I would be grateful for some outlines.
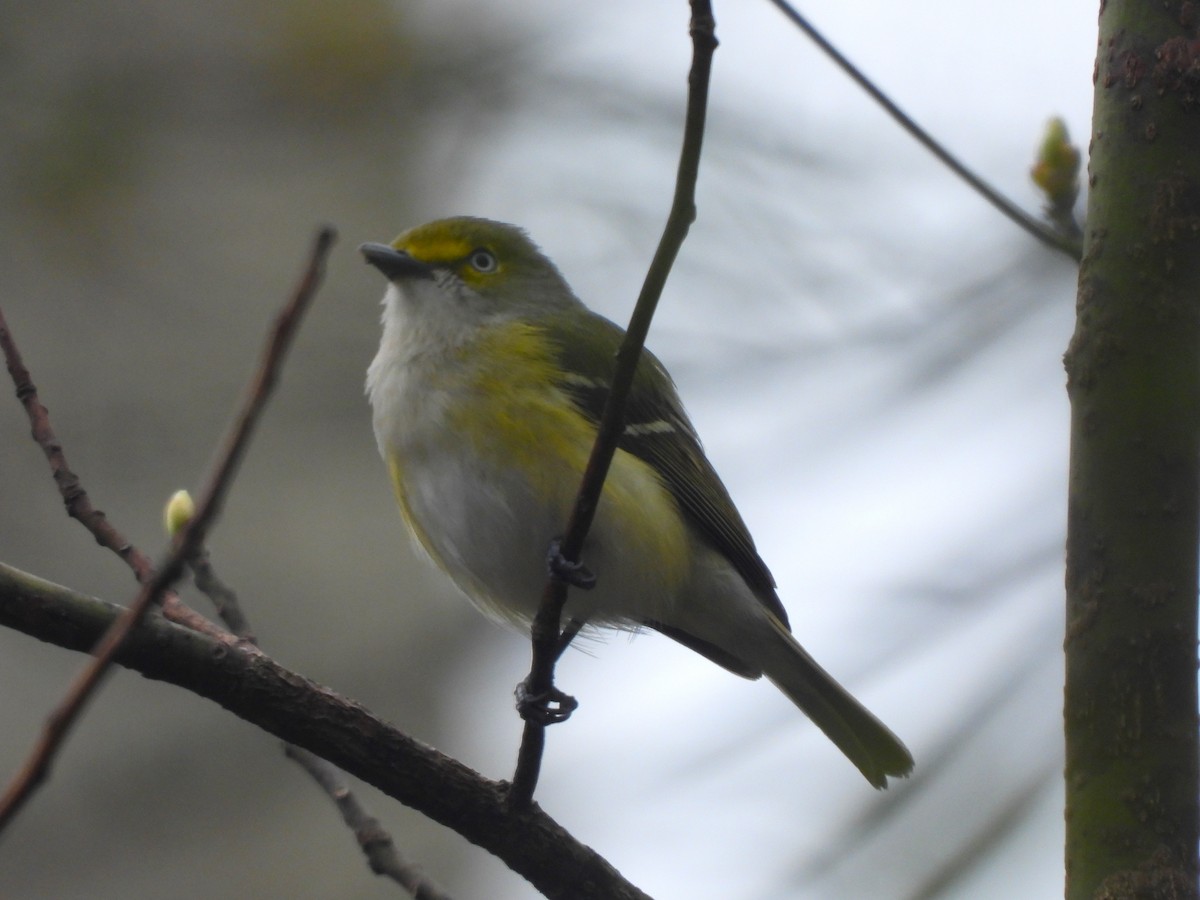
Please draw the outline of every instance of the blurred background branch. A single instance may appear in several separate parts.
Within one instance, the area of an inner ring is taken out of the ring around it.
[[[774,6],[812,41],[904,130],[999,212],[1036,239],[1078,261],[1081,256],[1081,236],[1076,228],[1073,233],[1059,228],[1052,228],[1027,213],[975,173],[906,113],[873,81],[869,78],[842,53],[794,6],[784,0],[771,0]],[[1074,206],[1074,195],[1070,198],[1068,209]],[[964,67],[970,64],[964,59]]]

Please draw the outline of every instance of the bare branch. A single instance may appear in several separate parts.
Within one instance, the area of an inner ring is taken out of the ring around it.
[[[312,299],[323,274],[325,261],[334,239],[333,229],[324,227],[317,236],[301,281],[277,318],[262,359],[234,427],[224,443],[204,492],[195,517],[175,540],[172,549],[152,577],[145,581],[137,597],[91,650],[94,658],[74,680],[60,705],[50,714],[30,755],[0,797],[0,832],[4,829],[48,773],[52,759],[113,660],[124,641],[148,611],[180,576],[185,561],[202,543],[223,502],[248,443],[251,432],[266,403],[300,319]]]
[[[200,546],[187,563],[192,572],[195,585],[211,602],[218,616],[225,624],[231,633],[241,639],[257,645],[257,638],[252,632],[250,624],[242,609],[236,593],[223,581],[217,575],[206,546]]]
[[[1081,260],[1082,248],[1078,237],[1060,232],[1022,210],[969,169],[901,109],[879,88],[817,30],[801,13],[785,0],[770,0],[787,18],[810,38],[823,52],[873,99],[907,132],[938,159],[1006,217],[1040,241],[1077,261]]]
[[[47,408],[41,402],[37,390],[3,314],[0,309],[0,347],[17,396],[25,410],[31,424],[31,435],[45,455],[69,516],[82,524],[94,537],[98,544],[112,551],[131,568],[139,584],[146,584],[154,575],[153,561],[111,523],[103,512],[94,506],[80,479],[68,464],[63,446],[51,424]],[[190,610],[170,592],[164,592],[161,599],[164,609],[171,618],[201,629],[212,628],[211,624]]]
[[[693,45],[684,133],[672,205],[660,241],[645,278],[627,332],[619,350],[613,379],[598,431],[559,553],[569,563],[578,563],[587,532],[592,523],[606,477],[624,427],[625,406],[653,315],[674,261],[696,215],[695,191],[705,124],[712,59],[717,45],[714,18],[709,0],[690,0],[691,14],[689,29]],[[530,673],[523,686],[534,696],[552,696],[555,664],[564,647],[559,623],[567,594],[567,583],[553,576],[548,579],[532,629],[532,660]],[[529,806],[536,787],[545,740],[545,723],[527,717],[509,799],[516,809]]]
[[[221,641],[173,624],[153,612],[137,625],[117,651],[116,662],[148,677],[176,685],[211,700],[276,737],[314,753],[497,856],[551,900],[648,900],[648,896],[624,879],[606,860],[578,841],[534,804],[517,812],[506,803],[506,785],[486,779],[460,763],[412,739],[372,715],[367,709],[279,665],[248,642]],[[85,596],[0,563],[0,627],[8,627],[70,649],[86,652],[123,612],[122,608]]]
[[[397,850],[391,836],[376,818],[367,813],[342,777],[338,769],[319,757],[293,744],[284,743],[285,754],[303,768],[336,804],[346,825],[351,829],[373,872],[391,879],[407,890],[417,900],[452,900],[449,896],[417,869],[405,861]]]
[[[394,840],[378,820],[368,813],[354,794],[338,769],[327,761],[299,747],[285,742],[283,748],[285,756],[295,762],[320,786],[336,805],[346,825],[351,829],[373,872],[391,879],[419,900],[450,900],[449,896],[413,866],[404,861],[395,846]],[[235,591],[218,576],[206,547],[200,547],[189,561],[196,585],[211,601],[221,619],[237,637],[257,646],[257,641]]]

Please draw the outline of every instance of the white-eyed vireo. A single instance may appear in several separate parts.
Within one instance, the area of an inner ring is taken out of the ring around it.
[[[437,221],[407,231],[390,244],[364,244],[360,252],[387,278],[381,346],[366,375],[375,431],[404,517],[421,546],[478,607],[507,620],[528,623],[537,611],[547,574],[547,548],[565,527],[590,453],[623,331],[582,304],[555,267],[518,227],[463,216]],[[627,407],[625,427],[581,558],[598,580],[592,590],[571,590],[564,615],[589,625],[656,629],[738,675],[755,679],[764,673],[822,729],[876,788],[910,772],[914,762],[904,745],[815,662],[792,636],[772,578],[727,492],[704,453],[668,374],[653,354],[643,352]]]

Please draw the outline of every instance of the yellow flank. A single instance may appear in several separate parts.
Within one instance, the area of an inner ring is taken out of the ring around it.
[[[418,520],[413,514],[404,485],[401,462],[395,453],[389,452],[386,456],[386,461],[396,499],[404,520],[412,530],[420,545],[442,571],[448,571],[445,562],[436,553],[428,536]]]
[[[530,323],[512,322],[489,327],[480,338],[459,350],[465,395],[450,415],[450,426],[472,443],[479,457],[521,472],[542,504],[562,516],[564,528],[596,436],[596,429],[578,410],[560,386],[552,347],[543,329]],[[652,561],[655,581],[674,590],[683,584],[690,566],[688,534],[677,505],[651,467],[626,451],[617,450],[607,478],[593,531],[606,534],[606,542],[635,557],[624,561],[634,570],[639,560]]]

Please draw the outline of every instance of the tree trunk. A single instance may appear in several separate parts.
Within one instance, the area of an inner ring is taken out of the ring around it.
[[[1072,414],[1067,557],[1066,724],[1066,898],[1189,898],[1197,893],[1198,785],[1196,617],[1200,447],[1200,40],[1195,40],[1197,13],[1192,2],[1155,3],[1102,0],[1089,177],[1090,191],[1075,333],[1065,358]]]

